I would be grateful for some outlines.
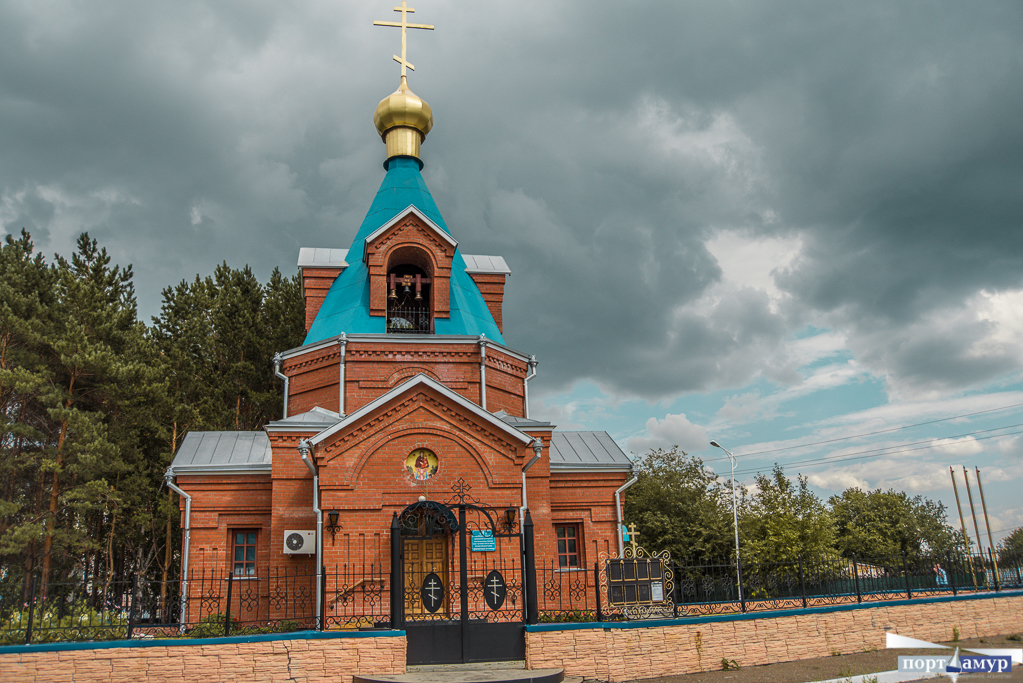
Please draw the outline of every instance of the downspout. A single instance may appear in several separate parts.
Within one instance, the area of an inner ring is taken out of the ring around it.
[[[188,589],[188,576],[190,553],[190,532],[191,496],[175,484],[172,468],[168,467],[165,473],[165,482],[169,488],[185,500],[185,518],[184,533],[182,545],[182,578],[180,586],[180,631],[184,633],[187,613]]]
[[[282,354],[278,352],[273,355],[274,371],[274,375],[283,380],[284,384],[283,411],[283,420],[288,417],[289,378],[289,377],[281,373],[280,370],[283,360]]]
[[[345,371],[346,367],[345,362],[347,341],[346,333],[342,332],[339,337],[338,341],[340,357],[339,368],[339,408],[338,412],[341,417],[345,416]]]
[[[316,515],[317,524],[316,541],[316,622],[319,630],[323,630],[322,616],[323,597],[322,592],[323,588],[322,565],[322,536],[323,526],[322,511],[319,505],[318,471],[310,456],[312,447],[307,439],[299,439],[298,448],[302,460],[313,476],[313,510]]]
[[[520,521],[524,519],[525,511],[528,506],[527,495],[526,472],[541,458],[543,446],[542,440],[538,437],[535,437],[531,444],[534,454],[532,458],[526,463],[522,470],[521,497],[521,506],[519,512]]]
[[[481,383],[480,398],[480,405],[485,411],[487,407],[486,392],[486,351],[487,341],[484,334],[479,334],[478,343],[480,347],[480,379]]]
[[[529,381],[535,377],[537,373],[536,369],[538,365],[535,355],[531,355],[526,363],[530,373],[524,378],[524,418],[529,419],[528,383]]]
[[[638,481],[638,477],[634,476],[631,480],[616,490],[614,495],[617,519],[617,534],[619,554],[619,558],[623,557],[624,552],[622,515],[621,510],[620,494],[633,485]]]

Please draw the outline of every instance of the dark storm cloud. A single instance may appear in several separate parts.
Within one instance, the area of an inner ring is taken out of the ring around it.
[[[438,29],[410,34],[411,87],[433,106],[436,124],[423,148],[426,180],[465,252],[504,254],[513,270],[506,299],[506,338],[510,345],[538,355],[548,391],[588,377],[615,391],[649,398],[746,382],[759,373],[787,382],[794,376],[785,341],[810,320],[844,329],[862,362],[921,388],[967,386],[1015,369],[1018,359],[969,352],[988,330],[974,319],[940,326],[941,311],[958,311],[980,292],[1021,288],[1023,245],[1023,9],[1016,3],[548,3],[508,2],[479,5],[421,0],[414,18]],[[28,227],[46,252],[69,249],[78,230],[89,229],[123,262],[135,263],[143,312],[156,312],[160,287],[210,270],[219,260],[252,264],[263,278],[275,266],[292,273],[299,246],[348,246],[381,178],[382,147],[369,119],[375,106],[397,83],[398,30],[371,27],[372,19],[390,19],[392,3],[265,2],[144,4],[107,1],[94,8],[54,2],[6,3],[0,11],[0,214],[5,231]],[[722,272],[705,243],[720,232],[799,239],[804,248],[796,260],[776,273],[788,300],[775,307],[763,291],[719,287]]]

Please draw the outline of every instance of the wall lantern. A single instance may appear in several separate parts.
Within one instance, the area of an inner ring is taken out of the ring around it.
[[[339,520],[339,511],[335,509],[328,512],[328,524],[326,528],[331,534],[332,540],[332,547],[334,544],[335,538],[337,531],[342,527],[338,524]]]

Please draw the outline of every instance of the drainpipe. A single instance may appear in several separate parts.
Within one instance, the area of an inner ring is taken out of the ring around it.
[[[316,515],[317,524],[316,541],[316,621],[318,629],[323,630],[322,613],[323,597],[322,592],[323,588],[322,583],[322,539],[323,525],[322,512],[319,503],[318,471],[310,456],[312,447],[307,439],[299,439],[298,448],[302,461],[307,467],[313,476],[313,510]]]
[[[529,419],[528,385],[528,382],[536,376],[536,369],[538,365],[535,355],[531,355],[527,363],[529,374],[524,379],[524,418]]]
[[[345,371],[346,367],[345,362],[347,341],[346,333],[342,332],[338,340],[340,357],[339,368],[339,408],[338,412],[341,417],[345,416]]]
[[[525,512],[528,506],[527,495],[526,472],[541,458],[543,446],[542,440],[539,437],[535,437],[531,444],[534,454],[532,458],[525,465],[522,470],[521,497],[521,506],[519,512],[519,518],[523,521]]]
[[[274,353],[273,359],[274,367],[274,375],[283,380],[284,384],[283,413],[283,419],[288,418],[289,377],[279,372],[283,361],[282,353]]]
[[[175,484],[172,468],[168,467],[165,473],[165,482],[169,488],[185,500],[185,516],[184,535],[182,545],[182,578],[180,586],[180,632],[184,633],[187,613],[188,589],[188,576],[190,553],[190,534],[191,496]]]
[[[623,535],[622,531],[623,527],[621,509],[620,494],[633,485],[638,481],[638,477],[634,476],[631,480],[616,490],[614,495],[617,519],[617,534],[619,554],[619,558],[623,557],[624,553]]]
[[[484,334],[479,334],[478,343],[480,347],[480,378],[481,382],[480,405],[485,411],[487,407],[486,394],[486,351],[487,341]]]

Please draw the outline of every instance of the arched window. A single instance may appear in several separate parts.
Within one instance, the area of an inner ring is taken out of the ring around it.
[[[387,321],[387,332],[402,334],[433,334],[431,279],[424,269],[416,265],[406,263],[392,268],[388,270]]]

